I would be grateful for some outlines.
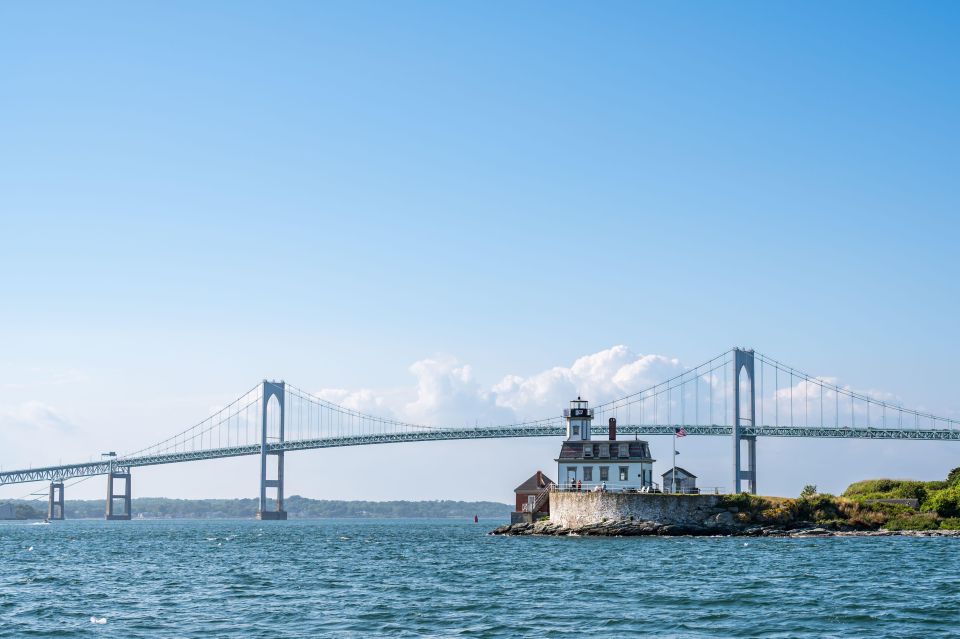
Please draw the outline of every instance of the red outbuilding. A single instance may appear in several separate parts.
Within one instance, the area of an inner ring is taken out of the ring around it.
[[[556,483],[539,470],[515,489],[516,501],[516,512],[540,513],[549,514],[549,488]]]

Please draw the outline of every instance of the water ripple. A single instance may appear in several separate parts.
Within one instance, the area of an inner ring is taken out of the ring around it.
[[[751,539],[710,538],[510,538],[486,536],[495,522],[326,520],[265,523],[250,521],[159,522],[63,522],[41,527],[0,523],[0,637],[205,637],[478,637],[608,637],[660,635],[679,637],[756,637],[943,636],[956,632],[960,619],[960,540],[917,538]]]

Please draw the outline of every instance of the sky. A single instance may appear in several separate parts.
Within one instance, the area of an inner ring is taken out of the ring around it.
[[[593,402],[736,347],[748,346],[808,372],[949,417],[959,417],[957,323],[960,301],[960,118],[960,10],[955,3],[590,3],[52,2],[0,4],[0,465],[4,469],[88,460],[107,450],[133,451],[192,425],[265,378],[423,422],[466,424],[561,410],[575,388]],[[512,502],[512,488],[539,468],[555,476],[559,438],[407,444],[310,451],[287,455],[287,494],[330,499],[483,499]],[[960,463],[960,444],[768,439],[758,442],[759,491],[793,496],[808,482],[837,493],[856,479],[885,476],[937,479]],[[248,458],[139,469],[133,475],[134,496],[254,497],[258,489],[258,459]],[[681,442],[682,462],[707,486],[730,485],[730,442],[690,436]],[[102,476],[67,488],[67,498],[101,498],[105,490]],[[670,438],[652,437],[656,476],[669,465]],[[43,484],[0,488],[0,498],[16,498]],[[533,404],[516,399],[522,384],[541,393]]]

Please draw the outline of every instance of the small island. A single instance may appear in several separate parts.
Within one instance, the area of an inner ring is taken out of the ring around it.
[[[712,495],[567,491],[555,489],[550,492],[551,516],[535,521],[523,521],[500,527],[491,532],[496,535],[614,536],[736,535],[741,536],[874,536],[897,535],[960,537],[960,468],[954,468],[945,480],[929,481],[882,479],[860,481],[849,486],[841,496],[818,493],[815,486],[807,486],[798,498],[767,497],[747,494],[729,495]]]

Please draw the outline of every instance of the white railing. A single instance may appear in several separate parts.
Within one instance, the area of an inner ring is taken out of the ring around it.
[[[569,482],[562,484],[551,486],[551,490],[562,492],[613,492],[636,493],[661,492],[659,484],[655,482],[648,486],[625,486],[611,485],[604,482]]]
[[[669,484],[662,487],[655,482],[648,486],[612,486],[603,482],[584,482],[569,482],[557,485],[551,486],[550,490],[562,492],[605,492],[628,493],[653,493],[676,494],[727,494],[725,487],[721,486],[698,487],[683,489],[679,487],[674,491]]]
[[[673,490],[669,483],[664,486],[663,491],[664,493],[677,494],[727,494],[724,486],[709,486],[689,488],[682,488],[678,486],[676,490]]]

